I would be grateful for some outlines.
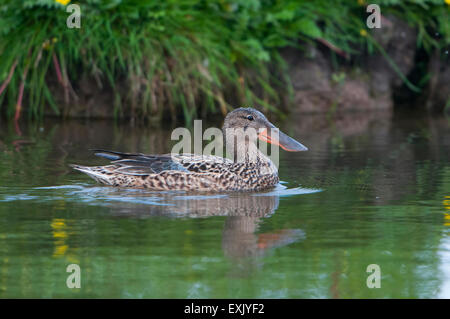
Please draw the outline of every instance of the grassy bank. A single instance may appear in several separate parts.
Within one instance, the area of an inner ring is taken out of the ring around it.
[[[377,50],[366,26],[366,1],[290,0],[279,1],[235,0],[166,0],[91,0],[72,2],[81,5],[81,28],[67,28],[66,21],[70,14],[65,9],[71,2],[67,0],[40,0],[32,1],[0,0],[0,116],[17,119],[21,117],[38,118],[46,114],[64,116],[73,103],[77,101],[80,84],[87,78],[94,79],[96,90],[109,89],[114,97],[108,113],[115,117],[154,118],[183,116],[189,122],[194,116],[227,111],[233,105],[258,105],[276,112],[290,91],[289,80],[286,75],[286,66],[279,54],[279,49],[288,46],[301,47],[308,43],[319,43],[328,47],[337,56],[350,57]],[[379,0],[383,15],[394,13],[418,28],[418,45],[428,50],[450,44],[449,0]]]

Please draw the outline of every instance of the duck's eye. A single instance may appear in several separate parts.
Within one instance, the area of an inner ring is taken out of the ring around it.
[[[247,118],[248,120],[253,121],[254,119],[255,118],[251,115],[248,115]]]

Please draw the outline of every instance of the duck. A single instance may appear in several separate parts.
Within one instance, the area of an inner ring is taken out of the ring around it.
[[[147,189],[153,191],[190,191],[209,192],[232,191],[260,191],[274,188],[279,182],[278,169],[271,159],[257,147],[258,139],[289,152],[307,151],[307,147],[282,132],[265,117],[263,113],[251,107],[241,107],[233,110],[226,115],[222,129],[226,149],[231,151],[229,157],[183,153],[172,153],[157,155],[147,155],[139,153],[125,153],[100,149],[93,150],[95,154],[110,161],[110,165],[100,166],[94,166],[70,165],[73,169],[85,173],[99,183],[115,187],[126,187]]]

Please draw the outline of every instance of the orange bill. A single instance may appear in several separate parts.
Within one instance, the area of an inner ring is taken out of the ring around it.
[[[288,136],[279,130],[275,128],[269,129],[265,128],[258,134],[258,138],[263,141],[271,144],[276,145],[287,151],[293,152],[304,151],[308,150],[308,148],[300,143],[294,139]]]

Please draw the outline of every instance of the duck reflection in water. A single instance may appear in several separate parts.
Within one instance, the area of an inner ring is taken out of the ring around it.
[[[254,268],[260,266],[262,261],[261,257],[266,255],[275,248],[282,247],[301,240],[305,238],[305,233],[299,229],[281,229],[265,233],[258,233],[259,227],[264,218],[269,218],[275,213],[278,207],[280,197],[272,192],[253,194],[244,194],[240,193],[221,195],[216,194],[208,195],[187,195],[171,192],[173,193],[154,193],[154,205],[132,204],[130,207],[130,202],[137,202],[135,194],[124,206],[114,204],[113,214],[124,217],[145,218],[156,216],[165,216],[173,218],[205,218],[217,216],[226,216],[222,239],[222,247],[225,256],[229,258],[235,266],[236,273],[243,277]],[[149,198],[147,193],[141,198]]]
[[[278,208],[279,196],[246,196],[237,201],[237,207],[233,207],[225,221],[222,239],[222,246],[224,253],[233,263],[232,276],[242,277],[247,276],[256,268],[262,267],[263,261],[262,257],[267,255],[276,248],[288,245],[301,240],[306,237],[304,233],[301,229],[280,229],[270,232],[258,233],[259,228],[264,218],[269,218]]]

